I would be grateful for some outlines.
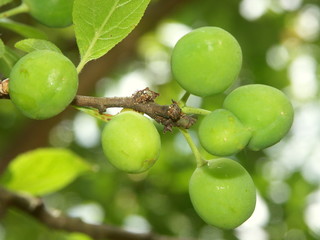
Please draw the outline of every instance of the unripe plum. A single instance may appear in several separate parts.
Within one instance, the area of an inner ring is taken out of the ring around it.
[[[253,84],[251,85],[241,86],[230,93],[224,101],[223,106],[226,109],[232,112],[245,126],[251,129],[252,133],[252,137],[248,145],[249,148],[253,150],[259,150],[270,146],[281,140],[287,133],[291,127],[293,120],[294,111],[290,102],[283,92],[273,87],[260,84]]]
[[[214,155],[219,156],[225,156],[232,155],[238,152],[244,148],[248,143],[251,137],[251,133],[249,129],[242,124],[232,113],[227,110],[223,109],[217,109],[204,117],[199,126],[198,133],[199,139],[201,144],[205,150]]]
[[[28,6],[31,16],[33,17],[41,23],[47,26],[52,27],[64,27],[68,26],[72,24],[72,14],[73,4],[74,0],[22,0]]]
[[[172,53],[171,66],[173,75],[179,84],[186,90],[191,93],[202,97],[212,95],[223,92],[229,87],[230,87],[237,77],[241,68],[242,62],[242,51],[237,41],[229,32],[217,27],[201,27],[187,34],[180,39],[175,46]]]
[[[192,203],[196,211],[203,220],[208,224],[224,229],[232,229],[237,227],[247,220],[252,214],[255,208],[256,196],[255,186],[251,177],[247,171],[237,162],[233,160],[225,158],[220,158],[218,159],[210,160],[207,164],[197,168],[192,175],[189,184],[189,192]]]
[[[9,89],[11,100],[23,114],[30,118],[37,119],[45,119],[56,115],[63,111],[72,101],[76,94],[78,86],[78,77],[76,69],[73,63],[68,58],[61,54],[50,50],[36,50],[22,57],[14,66],[10,74]]]
[[[146,171],[155,163],[159,156],[161,145],[160,136],[152,121],[139,113],[132,111],[125,111],[113,117],[111,121],[107,123],[102,133],[102,146],[106,157],[113,166],[123,171],[130,173],[140,173]]]

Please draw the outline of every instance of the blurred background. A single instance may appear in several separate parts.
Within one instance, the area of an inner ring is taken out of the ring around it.
[[[162,234],[206,240],[218,239],[263,240],[299,240],[320,239],[320,105],[319,98],[320,62],[320,4],[318,0],[227,0],[223,1],[203,0],[154,0],[137,28],[122,42],[100,59],[89,63],[81,74],[79,94],[95,96],[128,96],[137,90],[147,87],[160,93],[157,103],[170,104],[172,99],[178,100],[185,92],[173,81],[170,70],[170,55],[173,47],[179,38],[193,29],[203,26],[218,26],[230,32],[240,43],[243,53],[243,66],[237,82],[231,89],[243,84],[262,83],[281,89],[291,100],[295,109],[295,121],[289,134],[279,144],[259,152],[243,151],[234,157],[250,172],[257,187],[258,194],[256,210],[249,220],[233,231],[225,231],[206,225],[193,210],[188,193],[188,181],[195,167],[193,156],[184,138],[177,130],[162,134],[162,152],[159,160],[149,172],[137,175],[129,175],[118,171],[109,164],[103,155],[100,142],[100,133],[105,123],[70,107],[60,115],[49,120],[37,121],[30,120],[21,115],[9,100],[0,100],[0,169],[3,170],[12,158],[25,151],[46,146],[69,148],[95,166],[95,171],[83,175],[62,191],[46,196],[44,200],[47,206],[60,209],[71,216],[80,217],[88,222],[113,224],[135,232],[153,231]],[[37,239],[90,240],[87,236],[50,230],[20,211],[10,211],[0,221],[0,239],[12,240],[23,239]],[[50,40],[54,42],[77,64],[79,57],[72,27],[54,30],[40,25],[25,13],[12,19],[36,26],[48,34]],[[220,95],[203,99],[191,96],[188,105],[210,109],[218,108],[225,97]],[[12,46],[22,37],[0,27],[0,36],[5,43]],[[197,123],[190,131],[196,142]],[[109,113],[116,113],[120,109],[110,109]],[[161,133],[163,127],[157,126]]]

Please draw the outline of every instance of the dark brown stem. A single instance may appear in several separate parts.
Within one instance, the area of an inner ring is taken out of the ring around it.
[[[195,118],[194,118],[183,113],[180,108],[176,102],[174,102],[170,105],[160,105],[154,102],[154,99],[159,95],[147,88],[146,89],[139,91],[135,93],[130,97],[116,97],[108,98],[104,97],[76,96],[72,103],[73,105],[83,107],[90,107],[98,109],[102,114],[107,108],[116,107],[129,108],[146,114],[155,120],[159,123],[165,126],[164,131],[171,131],[173,127],[190,128],[195,122]]]
[[[12,192],[0,187],[0,212],[4,213],[8,207],[13,207],[18,209],[33,217],[42,223],[51,228],[58,230],[62,230],[70,232],[78,232],[86,234],[94,239],[124,240],[184,240],[181,238],[177,238],[159,235],[152,233],[139,234],[126,231],[120,228],[114,226],[103,224],[105,225],[91,224],[87,223],[78,218],[72,218],[62,214],[59,210],[48,210],[41,199],[22,195]]]
[[[172,127],[178,127],[187,129],[191,127],[196,121],[194,117],[184,114],[181,110],[177,103],[173,101],[172,105],[160,105],[154,102],[155,99],[159,94],[150,90],[149,88],[148,88],[135,92],[131,97],[99,97],[85,96],[77,95],[74,99],[71,104],[75,106],[82,107],[89,107],[98,109],[101,114],[108,108],[116,107],[129,108],[139,112],[147,114],[149,116],[159,123],[164,125],[164,132],[168,131],[172,131]],[[0,83],[0,98],[6,99],[10,99],[8,88],[8,78]]]

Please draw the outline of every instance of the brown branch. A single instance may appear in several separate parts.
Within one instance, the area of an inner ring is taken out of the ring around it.
[[[99,97],[85,96],[77,95],[74,99],[71,104],[80,107],[90,107],[98,109],[101,114],[108,108],[116,107],[129,108],[148,115],[156,121],[164,126],[164,132],[168,131],[172,131],[172,127],[179,127],[187,129],[191,127],[195,123],[196,119],[183,113],[178,105],[175,101],[170,105],[160,105],[154,102],[155,98],[159,96],[159,94],[147,88],[136,92],[130,97]],[[0,99],[3,98],[10,99],[8,85],[10,79],[5,79],[7,80],[0,81]]]
[[[9,92],[8,89],[9,81],[8,79],[5,79],[1,81],[0,79],[0,99],[9,99],[9,94],[8,96]]]
[[[83,233],[95,239],[124,240],[183,240],[182,238],[178,238],[158,235],[153,233],[147,233],[139,234],[130,232],[114,226],[103,224],[100,225],[87,223],[78,218],[74,218],[64,215],[59,210],[50,210],[46,208],[42,200],[38,198],[22,195],[12,192],[0,187],[0,212],[4,212],[9,207],[14,207],[22,211],[36,219],[50,228],[58,230],[63,230],[69,232],[78,232]]]
[[[190,128],[195,122],[195,118],[194,118],[183,113],[177,103],[173,101],[172,105],[160,105],[154,102],[154,100],[159,94],[152,91],[148,88],[144,89],[135,93],[130,97],[115,97],[111,98],[101,97],[97,97],[83,96],[77,95],[71,104],[78,106],[97,108],[100,112],[104,112],[106,108],[115,107],[119,107],[128,108],[144,113],[148,115],[159,123],[165,126],[164,131],[171,131],[173,127]]]

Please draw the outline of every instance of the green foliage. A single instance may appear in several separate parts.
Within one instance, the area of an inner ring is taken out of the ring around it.
[[[9,77],[11,71],[16,62],[18,61],[20,57],[14,50],[7,46],[4,46],[3,53],[2,51],[2,56],[0,56],[0,75],[2,75],[4,77]]]
[[[0,19],[0,27],[8,29],[14,32],[19,34],[24,37],[28,38],[47,39],[47,36],[41,30],[31,26],[13,21],[8,19]]]
[[[57,53],[61,53],[61,51],[56,45],[49,41],[41,39],[35,39],[29,38],[31,39],[25,39],[18,42],[15,45],[16,48],[19,49],[28,53],[37,50],[49,50],[57,52]]]
[[[13,190],[18,191],[25,192],[30,194],[39,196],[51,193],[60,190],[66,186],[78,176],[86,171],[90,170],[90,166],[81,158],[69,150],[54,148],[43,148],[21,154],[13,160],[1,179],[1,185]]]
[[[14,0],[0,0],[0,7],[5,5],[13,1]]]
[[[97,59],[105,54],[118,43],[122,40],[133,30],[140,20],[150,0],[112,0],[108,1],[100,0],[95,1],[87,0],[75,0],[73,11],[73,20],[75,29],[75,33],[81,57],[81,66],[91,60]]]
[[[5,52],[5,46],[2,40],[0,38],[0,58],[2,58]]]
[[[256,201],[255,185],[249,174],[240,164],[233,160],[225,158],[220,158],[211,160],[205,165],[197,168],[191,176],[189,188],[190,196],[192,202],[195,209],[204,221],[217,227],[225,229],[232,229],[237,227],[249,218],[254,210]]]
[[[78,85],[78,78],[75,67],[71,61],[62,54],[48,50],[38,50],[30,53],[21,58],[14,66],[10,74],[10,81],[9,85],[11,101],[27,116],[34,119],[45,119],[56,115],[64,110],[71,102],[76,94]]]
[[[105,154],[110,163],[120,170],[130,173],[140,173],[149,169],[155,163],[159,156],[161,145],[159,133],[151,121],[144,116],[136,112],[130,111],[125,111],[115,116],[105,127],[102,134],[102,146]]]

